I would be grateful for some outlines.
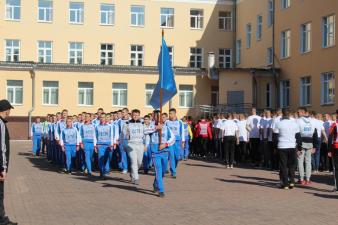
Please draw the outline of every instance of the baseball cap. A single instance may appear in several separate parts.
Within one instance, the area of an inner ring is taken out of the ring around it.
[[[0,112],[6,111],[6,110],[10,109],[14,109],[14,108],[10,103],[8,100],[4,99],[2,100],[0,100]]]

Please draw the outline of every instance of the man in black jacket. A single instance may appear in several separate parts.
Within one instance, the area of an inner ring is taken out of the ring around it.
[[[6,175],[8,171],[9,158],[10,150],[10,144],[9,139],[10,139],[8,131],[6,124],[7,123],[6,119],[10,114],[10,110],[14,108],[10,104],[7,100],[0,100],[0,150],[1,148],[0,155],[0,225],[14,225],[18,224],[10,221],[6,215],[5,217],[4,200],[4,183],[6,179]]]

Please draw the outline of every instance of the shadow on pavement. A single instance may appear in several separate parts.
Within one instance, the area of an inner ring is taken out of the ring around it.
[[[196,167],[200,167],[211,168],[224,169],[224,167],[218,166],[209,165],[199,164],[185,163],[184,164],[184,165]]]
[[[44,158],[40,156],[41,157],[35,157],[30,153],[25,153],[19,152],[18,154],[19,156],[23,156],[28,160],[29,160],[32,165],[37,168],[44,171],[60,172],[60,170],[59,166],[55,164],[55,165],[48,162]]]
[[[329,199],[337,199],[338,201],[338,195],[337,193],[327,194],[321,194],[317,193],[305,192],[307,194],[311,194],[316,197],[324,198]]]
[[[252,181],[239,180],[231,179],[227,179],[215,178],[216,180],[228,183],[232,183],[243,184],[259,186],[270,188],[272,188],[276,189],[278,183],[276,181],[274,182],[260,181],[256,182]]]

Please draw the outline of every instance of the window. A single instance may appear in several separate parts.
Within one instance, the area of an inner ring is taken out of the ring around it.
[[[112,44],[101,44],[100,55],[100,64],[103,65],[113,65],[114,57],[114,45]]]
[[[9,20],[20,20],[21,16],[21,0],[6,0],[6,19]]]
[[[131,25],[134,26],[144,26],[145,22],[145,13],[144,6],[131,6]]]
[[[311,77],[307,76],[309,77],[304,77],[300,78],[300,105],[302,106],[306,106],[311,104]]]
[[[285,58],[290,57],[290,40],[291,32],[290,30],[286,30],[281,33],[281,58]]]
[[[190,67],[202,68],[203,58],[203,53],[202,48],[190,48]]]
[[[7,80],[7,98],[10,103],[14,105],[19,105],[23,104],[23,81],[21,80]]]
[[[267,63],[268,65],[272,65],[273,63],[273,47],[272,49],[271,47],[267,49]]]
[[[250,48],[251,46],[251,24],[247,24],[246,27],[246,48]]]
[[[79,2],[70,2],[69,15],[70,23],[75,24],[83,24],[84,20],[84,4]]]
[[[6,61],[13,62],[18,62],[20,59],[20,41],[18,40],[6,40]]]
[[[237,40],[236,43],[236,64],[240,64],[241,62],[241,40]]]
[[[82,64],[83,62],[83,43],[79,42],[70,42],[69,45],[69,63],[72,64]]]
[[[232,50],[230,49],[219,49],[219,68],[232,68]]]
[[[43,81],[43,105],[56,105],[58,104],[59,92],[59,85],[58,81]]]
[[[335,102],[335,74],[332,72],[326,72],[321,75],[321,104],[325,105],[326,104],[334,104]]]
[[[267,83],[266,86],[266,106],[267,108],[271,108],[272,104],[271,102],[272,96],[272,90],[271,83]]]
[[[114,25],[115,19],[115,6],[112,4],[101,4],[100,9],[101,20],[100,23],[102,25]]]
[[[286,108],[290,106],[290,81],[288,80],[284,80],[280,82],[280,104],[281,108]]]
[[[202,29],[203,27],[203,10],[190,10],[190,28],[197,29]]]
[[[127,83],[113,83],[112,87],[113,89],[113,106],[127,106]]]
[[[291,7],[290,6],[290,4],[291,0],[281,0],[281,8],[284,9]]]
[[[146,84],[145,87],[146,104],[146,106],[151,106],[150,104],[150,100],[156,85],[157,84]]]
[[[173,58],[174,54],[174,47],[172,46],[167,46],[169,52],[169,56],[172,63],[171,65],[173,66],[174,62],[174,56]]]
[[[311,49],[311,25],[310,23],[306,23],[301,25],[301,50],[300,48],[301,53],[305,53],[310,51]]]
[[[161,26],[161,27],[168,28],[173,28],[174,26],[174,9],[172,8],[161,8],[160,16]]]
[[[51,0],[39,0],[38,5],[38,21],[43,22],[51,22],[53,19],[53,1]]]
[[[38,62],[41,63],[52,63],[52,42],[50,41],[38,41]]]
[[[334,46],[335,44],[335,15],[331,15],[323,18],[323,42],[322,44],[324,48]]]
[[[269,28],[273,23],[274,19],[274,7],[273,0],[269,0],[268,3],[268,11],[267,24]]]
[[[262,36],[262,25],[263,27],[262,22],[263,24],[262,20],[263,20],[261,15],[258,15],[257,18],[257,31],[256,36],[257,40],[261,40]]]
[[[143,66],[143,58],[144,54],[143,47],[142,45],[131,45],[131,66]]]
[[[188,108],[193,106],[193,86],[191,85],[179,85],[179,107],[186,107]]]
[[[223,11],[219,12],[219,29],[222,30],[227,31],[231,31],[232,29],[232,13],[230,12],[226,12]]]
[[[93,82],[78,82],[78,104],[81,105],[85,106],[89,106],[93,105]]]

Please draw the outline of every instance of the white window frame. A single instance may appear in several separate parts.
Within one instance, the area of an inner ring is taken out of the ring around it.
[[[335,26],[336,22],[336,16],[335,14],[331,14],[322,18],[322,48],[329,48],[335,46],[335,42],[336,30]],[[329,23],[327,22],[329,18],[333,17],[333,22]]]
[[[42,84],[44,82],[55,82],[57,83],[57,87],[44,87],[46,86],[42,85],[42,105],[47,106],[58,106],[59,104],[59,88],[60,84],[59,86],[59,81],[53,81],[47,80],[43,80]],[[53,104],[51,103],[52,97],[52,90],[57,90],[57,104]],[[44,103],[44,91],[47,90],[48,90],[49,97],[48,98],[48,103]]]
[[[144,45],[140,45],[134,44],[136,45],[130,45],[130,65],[132,66],[144,66]],[[142,56],[141,59],[143,64],[139,65],[139,59],[140,61],[139,54],[143,55]],[[138,47],[142,47],[142,51],[138,51],[137,49]],[[136,49],[134,52],[132,49],[133,46],[137,47],[136,48]],[[136,62],[136,65],[132,65],[132,62]],[[135,56],[135,58],[132,57],[132,54],[136,55]]]
[[[78,2],[72,1],[70,2],[69,3],[69,23],[72,24],[80,24],[78,25],[84,24],[84,2]],[[74,4],[81,4],[82,6],[82,8],[78,9],[71,9],[71,5]],[[71,13],[74,12],[75,14],[75,22],[73,21],[71,21]]]
[[[219,22],[218,26],[219,30],[224,31],[231,31],[233,30],[232,19],[232,15],[233,15],[232,11],[219,11],[219,19],[218,22]],[[220,14],[223,13],[230,13],[230,16],[221,16]],[[223,27],[220,27],[220,24],[222,20]],[[230,29],[227,29],[227,25],[230,24]],[[230,19],[230,23],[229,21]]]
[[[257,27],[256,36],[256,40],[259,41],[262,39],[263,31],[263,17],[262,15],[258,15],[257,18]]]
[[[53,61],[53,42],[51,41],[47,41],[39,40],[37,43],[37,62],[42,63],[52,63]],[[47,43],[45,42],[50,42],[51,46],[50,48],[45,47],[45,46],[42,48],[40,48],[40,42],[44,42],[45,45]],[[49,49],[51,53],[50,56],[51,61],[50,62],[46,62],[47,52]],[[39,61],[40,57],[40,50],[44,51],[43,52],[43,55],[41,57],[43,58],[43,62],[41,62]]]
[[[266,93],[265,98],[266,96],[265,102],[266,108],[272,108],[272,86],[271,82],[267,82],[266,85]],[[267,101],[267,97],[269,96],[269,101]],[[269,90],[268,88],[269,86]]]
[[[6,99],[13,105],[19,105],[17,106],[23,105],[23,80],[6,80]],[[8,85],[8,81],[20,81],[22,82],[22,86],[10,85]],[[16,91],[19,90],[21,91],[21,102],[16,102]],[[13,101],[10,101],[8,98],[8,93],[9,89],[12,89],[13,93]]]
[[[300,78],[300,106],[310,106],[311,104],[311,87],[312,81],[311,76],[305,76]],[[309,100],[309,102],[305,102],[308,100]]]
[[[190,9],[190,29],[198,30],[202,30],[204,27],[204,10],[202,9]],[[202,13],[198,15],[192,15],[192,11],[198,11]],[[191,22],[193,18],[195,22],[195,24],[196,25],[192,26]]]
[[[78,106],[93,106],[94,104],[94,84],[93,82],[83,81],[79,81],[78,84]],[[92,97],[91,96],[92,100],[92,104],[86,104],[88,99],[87,100],[87,95],[89,91],[91,91]],[[82,83],[88,83],[92,84],[92,87],[80,87],[81,82]],[[80,103],[80,97],[79,99],[80,91],[83,91],[84,98],[83,99],[84,102],[82,103]]]
[[[20,21],[21,19],[21,0],[19,0],[19,5],[11,5],[9,4],[9,0],[6,0],[5,11],[5,20],[16,21]],[[14,18],[15,10],[16,9],[18,8],[19,10],[19,18],[17,19]]]
[[[194,86],[192,85],[179,85],[179,94],[178,92],[179,100],[179,108],[193,108],[194,106]],[[190,93],[192,98],[191,102],[192,104],[191,106],[187,106],[187,98]],[[180,88],[184,86],[191,86],[192,88],[192,90],[183,90]],[[185,95],[184,96],[184,103],[182,106],[180,100],[181,94]]]
[[[330,105],[335,104],[335,83],[336,81],[335,72],[325,72],[321,74],[321,105]],[[332,94],[331,95],[333,95],[331,101],[326,101],[330,98],[330,89],[332,90]],[[328,89],[326,90],[324,89],[325,85],[326,82],[327,84]],[[331,78],[329,80],[327,76],[331,76]],[[330,86],[330,81],[332,82],[331,85],[331,89]],[[327,97],[327,99],[325,99],[325,94]]]
[[[239,40],[236,40],[236,64],[240,64],[241,62],[241,52],[242,44],[241,39],[237,39]]]
[[[219,49],[219,68],[231,68],[233,67],[232,62],[232,49],[226,48],[223,48]],[[227,51],[230,51],[230,54],[226,54]],[[225,54],[221,54],[221,51],[225,52],[223,53]],[[228,67],[227,64],[230,64]],[[229,60],[229,62],[226,61]]]
[[[145,6],[141,5],[132,5],[130,8],[130,23],[132,27],[145,27]],[[132,12],[133,7],[138,7],[143,8],[143,13],[141,12]],[[139,17],[141,15],[143,15],[143,24],[140,24]],[[133,24],[133,19],[132,21],[133,15],[136,16],[136,24]]]
[[[189,57],[189,67],[193,68],[203,68],[203,63],[204,59],[203,54],[204,56],[204,52],[203,48],[192,47],[190,48]],[[201,51],[201,53],[196,53],[199,48]],[[199,62],[198,60],[199,55],[201,58],[201,59]],[[195,49],[195,53],[192,53],[192,50]],[[198,62],[202,66],[198,67]],[[191,60],[193,56],[193,62]],[[194,64],[193,67],[192,65],[191,67],[192,63]]]
[[[281,50],[280,55],[281,59],[285,59],[291,57],[291,30],[288,29],[281,32]]]
[[[273,0],[269,0],[268,3],[268,11],[267,22],[267,26],[270,27],[272,26],[274,18],[274,7]]]
[[[286,9],[291,7],[291,0],[281,0],[281,9]]]
[[[280,107],[282,108],[286,108],[290,107],[290,80],[283,80],[281,81],[280,82]],[[287,99],[284,99],[284,95],[286,95]],[[288,81],[288,86],[286,86],[286,84]],[[285,103],[287,104],[284,104]]]
[[[53,0],[39,0],[38,3],[38,22],[46,23],[50,23],[53,22]],[[51,6],[49,7],[41,7],[39,6],[40,2],[47,2],[51,3]],[[40,19],[40,9],[43,13],[43,15],[44,19]],[[51,19],[48,19],[47,14],[48,16],[48,12],[50,16],[48,17]]]
[[[267,48],[267,65],[272,65],[273,63],[273,56],[274,58],[273,53],[273,49],[274,48],[271,47]]]
[[[176,9],[172,8],[161,7],[160,10],[160,27],[163,28],[174,28],[175,24],[175,10]],[[172,13],[169,12],[168,14],[164,13],[162,13],[162,9],[165,10],[172,10]],[[165,19],[165,25],[162,25],[162,17],[166,18]],[[171,24],[170,25],[170,20],[173,23]],[[172,17],[172,21],[171,19]]]
[[[100,65],[114,65],[115,51],[115,47],[113,43],[101,43],[100,46]],[[104,49],[103,51],[102,46],[102,45],[106,45],[106,46],[110,45],[112,46],[112,50]],[[108,63],[110,58],[108,55],[108,53],[112,53],[112,57],[111,58],[112,64],[110,64]],[[105,64],[102,64],[102,59],[106,60],[105,61]],[[105,56],[103,57],[102,58],[102,53],[105,53]]]
[[[115,5],[113,4],[105,3],[101,3],[100,6],[100,25],[107,26],[114,26],[115,24]],[[102,6],[107,6],[112,7],[112,10],[102,10]],[[102,23],[102,17],[103,15],[105,19],[105,23]],[[109,23],[110,21],[111,18],[111,23]]]
[[[128,84],[126,83],[114,83],[116,84],[125,84],[126,86],[126,88],[114,88],[114,84],[113,82],[112,85],[112,106],[115,107],[127,107],[128,103]],[[124,105],[121,104],[121,93],[122,91],[126,91],[126,104]],[[114,91],[117,91],[118,95],[118,104],[114,104]]]
[[[167,47],[169,51],[169,55],[171,60],[172,66],[173,68],[174,64],[174,46],[167,46]]]
[[[308,23],[301,24],[300,29],[300,51],[302,54],[310,52],[312,48],[312,25],[309,21]]]
[[[247,25],[246,23],[246,48],[249,49],[251,48],[251,44],[252,32],[252,26],[249,22]]]
[[[5,52],[4,50],[5,56],[5,61],[10,62],[18,62],[20,61],[21,49],[21,41],[16,39],[6,39],[5,42]],[[14,51],[17,50],[18,50],[18,60],[16,61],[14,61],[14,55],[15,57]],[[10,60],[7,60],[7,50],[10,50]],[[16,45],[14,48],[13,43],[14,41],[18,41],[19,46],[16,47]],[[7,45],[7,41],[11,41],[12,43],[12,45],[8,47]]]
[[[83,42],[69,42],[68,47],[68,63],[71,64],[77,65],[80,64],[84,64],[84,46]],[[81,49],[71,49],[71,44],[81,44]],[[78,62],[79,52],[81,52],[81,63]],[[72,51],[76,52],[73,54],[76,56],[72,57],[71,56],[71,51]],[[74,63],[71,63],[71,59],[73,59],[74,57]]]
[[[150,100],[153,93],[155,89],[156,85],[157,84],[150,83],[146,83],[145,86],[145,106],[148,107],[152,107],[150,104]],[[147,99],[147,95],[150,95],[149,102],[149,103],[148,105]],[[148,88],[147,85],[148,85],[151,86],[149,85],[153,86],[153,89]]]

